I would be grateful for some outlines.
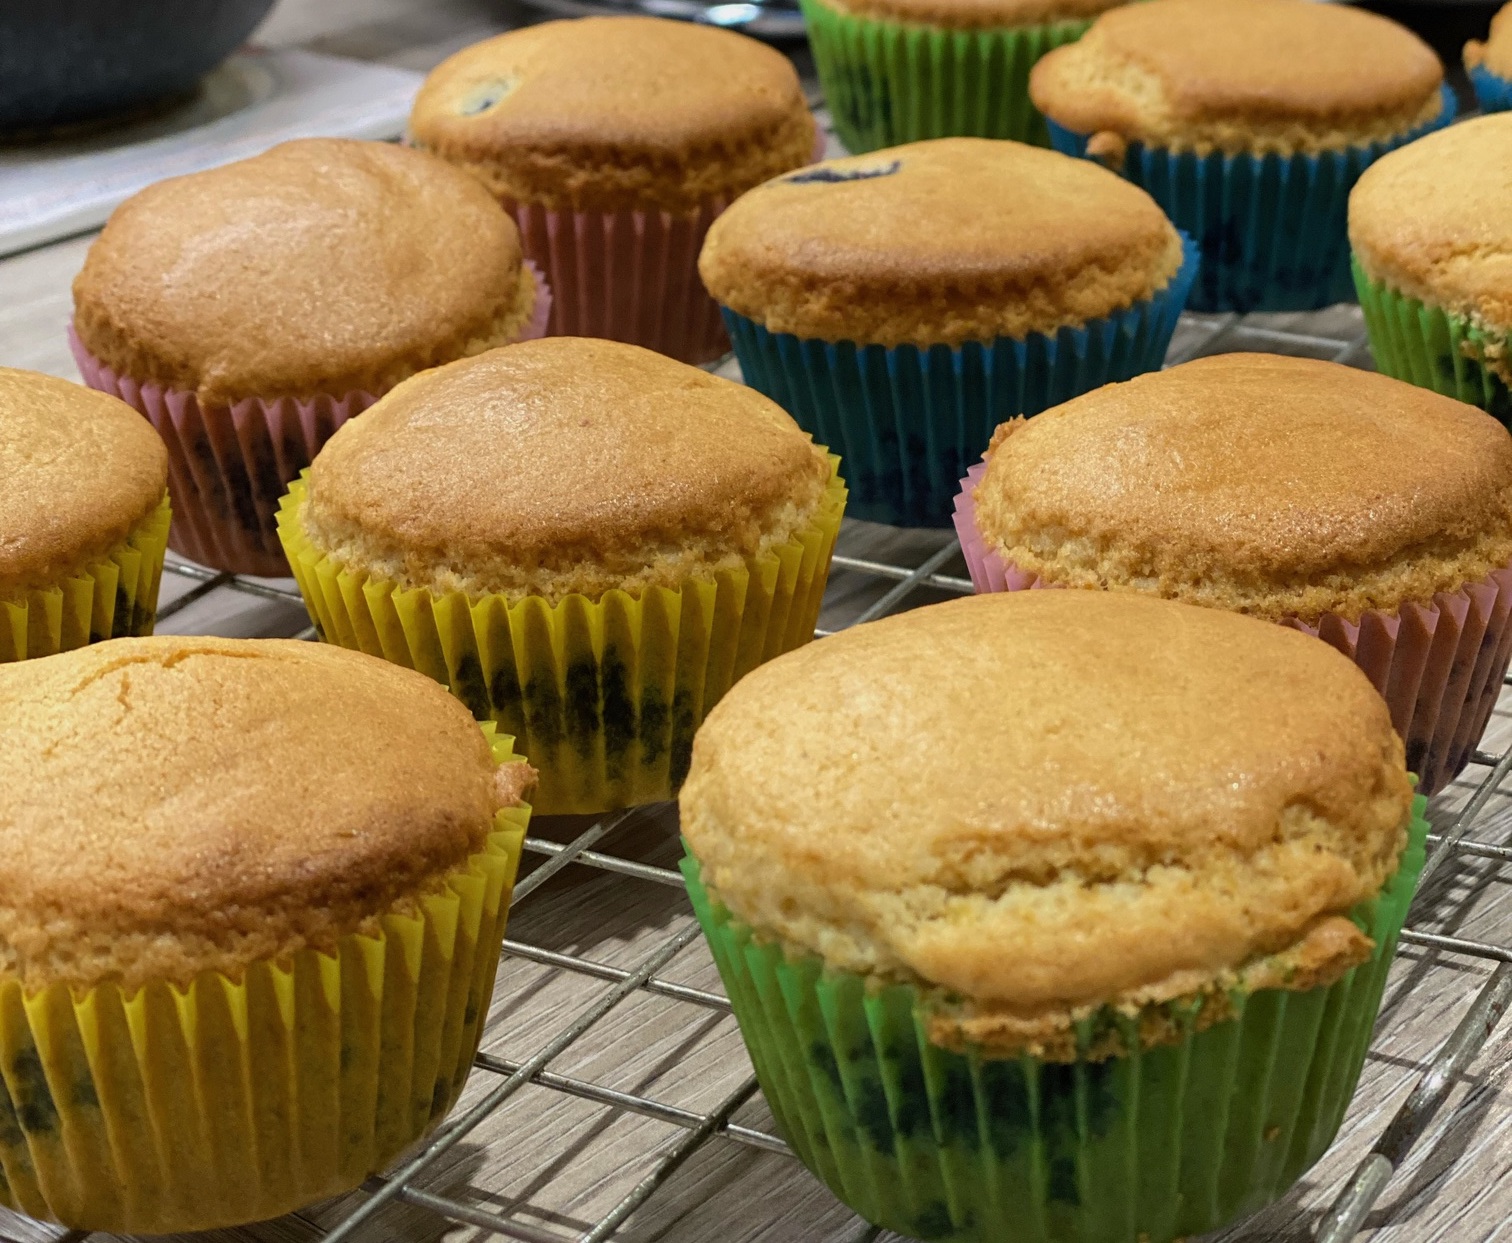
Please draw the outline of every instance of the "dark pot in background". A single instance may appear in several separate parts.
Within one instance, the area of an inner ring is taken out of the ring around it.
[[[1458,94],[1461,110],[1475,109],[1476,103],[1463,68],[1462,51],[1465,41],[1471,38],[1482,39],[1486,38],[1491,18],[1504,0],[1369,0],[1356,6],[1373,11],[1409,27],[1433,47],[1444,63],[1448,79]]]
[[[274,0],[0,0],[0,135],[44,132],[140,111],[160,102],[192,93],[200,79],[240,45],[272,7]]]

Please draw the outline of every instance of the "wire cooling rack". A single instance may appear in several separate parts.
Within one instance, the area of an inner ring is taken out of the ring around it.
[[[799,1165],[770,1121],[677,873],[676,808],[665,803],[597,818],[538,819],[528,840],[489,1024],[463,1101],[435,1134],[396,1168],[344,1199],[233,1236],[241,1240],[503,1238],[535,1243],[597,1243],[610,1238],[730,1243],[759,1240],[851,1243],[890,1238],[839,1206]],[[1343,1243],[1362,1230],[1384,1240],[1489,1239],[1512,1210],[1512,1192],[1496,1191],[1512,1162],[1506,1146],[1512,1116],[1495,1083],[1501,1018],[1512,998],[1512,883],[1512,801],[1503,787],[1512,763],[1512,713],[1500,707],[1467,774],[1433,802],[1429,860],[1388,991],[1374,1049],[1340,1140],[1289,1199],[1221,1236],[1235,1242],[1278,1238]],[[971,591],[953,534],[902,532],[848,520],[842,530],[819,635]],[[160,629],[315,637],[292,583],[220,575],[170,557]],[[1341,307],[1305,316],[1183,317],[1168,361],[1233,350],[1268,350],[1370,366],[1358,308]]]

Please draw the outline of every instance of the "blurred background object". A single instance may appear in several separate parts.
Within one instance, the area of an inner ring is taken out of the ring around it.
[[[48,137],[62,130],[141,114],[192,96],[202,78],[241,45],[271,9],[272,0],[69,0],[0,0],[0,136]]]
[[[1462,62],[1462,48],[1469,38],[1485,39],[1492,16],[1500,5],[1500,0],[1372,0],[1358,5],[1409,27],[1433,47],[1445,66],[1447,80],[1457,93],[1462,110],[1474,109],[1475,101]]]
[[[637,13],[650,16],[691,20],[727,28],[774,41],[796,40],[804,37],[803,19],[796,0],[661,0],[527,0],[531,7],[553,16],[572,17],[599,14]]]

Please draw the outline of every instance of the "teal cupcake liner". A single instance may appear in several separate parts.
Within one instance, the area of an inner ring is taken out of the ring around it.
[[[1268,312],[1312,310],[1354,298],[1347,235],[1347,207],[1350,190],[1366,168],[1383,155],[1451,122],[1457,108],[1452,90],[1443,87],[1441,112],[1436,119],[1395,139],[1313,156],[1195,154],[1129,144],[1120,172],[1148,192],[1179,228],[1197,239],[1203,263],[1189,299],[1189,309],[1202,312]],[[1049,122],[1053,147],[1065,154],[1086,156],[1088,137]]]
[[[974,136],[1050,145],[1045,120],[1029,101],[1028,80],[1033,65],[1050,50],[1081,38],[1091,21],[1064,21],[1041,25],[962,31],[848,15],[815,0],[801,0],[810,44],[836,131],[846,149],[857,154],[913,141],[950,136]]]
[[[1468,69],[1468,75],[1474,91],[1479,109],[1483,113],[1491,113],[1512,109],[1512,82],[1478,65]]]
[[[695,858],[682,861],[691,899],[709,943],[764,1093],[781,1132],[805,1164],[839,1199],[873,1224],[919,1239],[975,1243],[1159,1243],[1207,1232],[1278,1199],[1325,1151],[1339,1128],[1363,1064],[1396,941],[1421,870],[1427,826],[1419,796],[1400,868],[1379,894],[1350,913],[1376,942],[1372,957],[1331,986],[1304,992],[1268,990],[1232,994],[1233,1017],[1197,1031],[1197,1004],[1167,1007],[1185,1035],[1176,1043],[1141,1049],[1136,1022],[1110,1010],[1077,1024],[1078,1043],[1084,1050],[1116,1024],[1130,1054],[1062,1062],[945,1050],[927,1039],[928,1003],[918,990],[904,985],[872,987],[859,975],[829,970],[814,956],[788,957],[779,946],[760,940],[703,888]]]
[[[1468,319],[1424,303],[1367,276],[1356,259],[1352,259],[1352,273],[1377,370],[1395,378],[1477,406],[1512,429],[1512,392],[1487,360],[1507,358],[1508,340],[1485,332]]]
[[[806,430],[841,456],[850,493],[849,516],[902,526],[949,527],[961,476],[982,456],[997,425],[1016,415],[1031,415],[1110,382],[1160,368],[1198,266],[1195,246],[1184,236],[1185,260],[1168,285],[1153,297],[1077,329],[956,346],[893,346],[828,341],[775,332],[725,306],[722,310],[746,382],[781,405]]]

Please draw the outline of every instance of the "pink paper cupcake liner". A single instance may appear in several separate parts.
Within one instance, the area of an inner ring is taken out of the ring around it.
[[[1512,658],[1512,565],[1451,592],[1440,592],[1427,602],[1409,602],[1394,612],[1366,611],[1356,623],[1335,614],[1325,614],[1315,626],[1291,617],[1279,623],[1318,636],[1354,661],[1385,699],[1406,749],[1407,767],[1419,777],[1419,793],[1432,796],[1464,769],[1490,718]],[[1007,562],[985,544],[976,527],[973,494],[986,467],[981,462],[969,471],[955,502],[954,522],[973,585],[978,593],[1055,587]]]
[[[697,272],[697,259],[710,223],[729,203],[720,198],[705,204],[695,215],[679,216],[664,212],[623,211],[614,213],[555,211],[533,204],[506,204],[519,229],[524,252],[543,269],[556,295],[547,334],[606,338],[639,345],[688,363],[703,363],[718,358],[730,348],[717,306],[704,289]]]
[[[339,427],[374,403],[379,395],[366,392],[309,398],[244,399],[229,406],[202,407],[194,393],[122,376],[86,350],[70,323],[68,341],[85,384],[126,401],[151,421],[169,449],[169,490],[175,511],[168,546],[192,561],[234,573],[274,577],[291,574],[275,529],[280,498]],[[527,261],[539,290],[531,317],[516,341],[542,336],[551,315],[552,291],[537,267]]]
[[[732,348],[718,306],[703,287],[696,266],[708,228],[731,200],[721,197],[708,200],[694,214],[678,215],[662,211],[625,210],[614,212],[551,210],[536,204],[502,201],[519,229],[524,253],[543,269],[556,297],[548,334],[607,338],[642,346],[691,364],[715,361]],[[813,161],[823,159],[825,146],[822,128],[816,122]]]

